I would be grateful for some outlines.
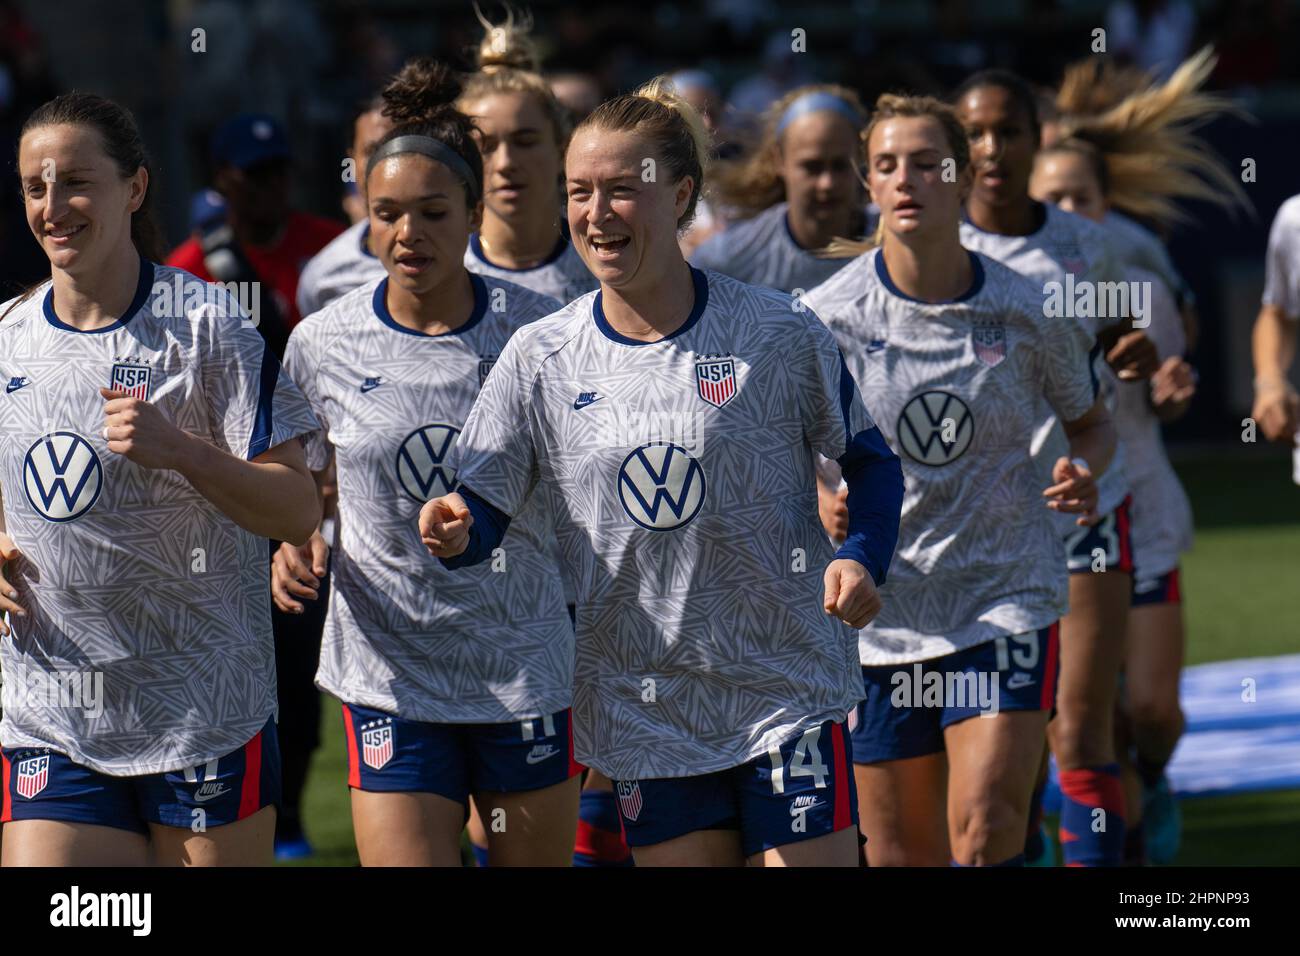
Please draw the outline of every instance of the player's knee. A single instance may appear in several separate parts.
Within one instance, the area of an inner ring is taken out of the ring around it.
[[[1147,734],[1156,733],[1167,735],[1178,734],[1183,726],[1184,716],[1176,694],[1170,695],[1143,694],[1131,696],[1127,707],[1130,721],[1136,729]]]
[[[1023,814],[1012,801],[995,794],[989,794],[970,801],[955,822],[954,832],[955,840],[954,853],[960,861],[970,864],[985,864],[999,861],[988,858],[989,847],[1001,847],[1010,837],[1017,836],[1023,842],[1025,825]]]
[[[1067,767],[1077,767],[1109,762],[1113,757],[1112,720],[1103,719],[1100,712],[1085,711],[1075,713],[1059,712],[1049,727],[1049,742],[1058,764]]]

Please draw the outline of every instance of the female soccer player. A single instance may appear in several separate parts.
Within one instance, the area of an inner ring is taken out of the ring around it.
[[[526,508],[485,567],[454,574],[428,561],[416,534],[415,515],[427,499],[456,487],[449,455],[492,364],[517,327],[560,309],[558,302],[511,283],[470,274],[463,265],[464,246],[481,217],[483,172],[470,120],[451,106],[461,89],[448,69],[423,59],[408,67],[420,80],[403,91],[386,90],[391,115],[424,117],[395,127],[377,146],[365,170],[372,243],[388,275],[336,300],[293,334],[285,364],[322,420],[326,438],[309,444],[310,465],[319,472],[337,462],[340,527],[318,685],[343,701],[355,833],[362,865],[459,865],[459,839],[471,794],[487,825],[491,859],[497,865],[569,865],[574,844],[579,786],[568,732],[574,637],[558,581],[549,516],[538,507]],[[288,611],[312,595],[327,546],[318,534],[307,548],[282,547],[276,559],[273,585],[276,603]]]
[[[1052,509],[1083,524],[1099,500],[1095,476],[1105,471],[1114,449],[1114,431],[1093,380],[1088,355],[1092,343],[1070,318],[1043,318],[1033,284],[1000,263],[963,249],[958,235],[962,204],[973,177],[964,131],[949,107],[931,98],[882,95],[864,135],[869,190],[882,215],[883,246],[861,256],[803,299],[836,336],[854,377],[879,413],[885,438],[902,453],[907,492],[892,579],[880,592],[885,609],[858,637],[865,691],[853,737],[861,818],[870,865],[1021,865],[1030,800],[1055,690],[1058,657],[1057,620],[1066,606],[1067,584]],[[1056,411],[1068,439],[1067,453],[1055,460],[1047,489],[1031,456],[1031,438],[1044,401]],[[945,159],[952,159],[955,177],[945,175]]]
[[[3,865],[264,864],[270,862],[279,777],[273,649],[263,567],[267,537],[304,542],[321,516],[300,439],[318,427],[309,407],[231,297],[183,272],[152,262],[158,252],[149,212],[150,167],[136,126],[128,111],[97,95],[74,93],[53,99],[31,114],[20,133],[18,164],[28,223],[50,262],[51,279],[0,309],[0,375],[8,384],[0,406],[0,485],[2,489],[0,610],[11,614],[0,654],[3,672]]]
[[[763,138],[751,157],[723,169],[722,179],[711,201],[716,208],[733,209],[752,218],[733,224],[698,247],[690,259],[694,266],[718,270],[743,282],[775,288],[785,292],[806,291],[823,282],[844,265],[844,260],[818,254],[835,238],[852,239],[872,232],[874,224],[863,200],[857,164],[859,134],[866,117],[858,97],[849,89],[830,85],[801,86],[776,102],[765,116]]]
[[[955,112],[967,133],[974,176],[961,235],[963,246],[990,256],[1033,280],[1040,289],[1039,313],[1060,312],[1075,318],[1106,352],[1105,363],[1095,362],[1103,392],[1113,404],[1115,373],[1122,380],[1150,377],[1157,365],[1154,346],[1141,330],[1131,330],[1126,316],[1096,315],[1098,283],[1119,279],[1109,237],[1100,226],[1029,197],[1028,183],[1039,138],[1035,96],[1021,79],[1005,71],[990,70],[968,77],[955,96]],[[1067,864],[1118,865],[1123,851],[1125,809],[1113,739],[1113,714],[1124,651],[1132,572],[1127,493],[1122,442],[1111,466],[1098,482],[1098,521],[1089,527],[1060,523],[1071,570],[1069,612],[1061,619],[1061,674],[1056,713],[1047,735],[1061,772],[1061,838]],[[1044,472],[1066,449],[1065,435],[1046,407],[1035,441],[1035,456]],[[1031,861],[1044,852],[1035,821],[1026,851]],[[1092,288],[1094,309],[1074,309],[1078,289]],[[1094,827],[1095,809],[1105,811],[1106,827]]]
[[[1131,801],[1130,859],[1140,859],[1144,838],[1154,862],[1171,862],[1179,841],[1178,813],[1162,773],[1182,732],[1183,722],[1178,696],[1184,637],[1177,560],[1191,545],[1192,529],[1189,503],[1164,453],[1159,424],[1181,416],[1195,391],[1193,371],[1182,358],[1189,335],[1174,299],[1174,291],[1156,271],[1168,258],[1154,234],[1133,224],[1142,242],[1126,256],[1123,278],[1145,301],[1147,334],[1156,345],[1162,365],[1150,382],[1121,382],[1116,420],[1128,454],[1135,574],[1123,692],[1125,736],[1132,739],[1140,785],[1131,787],[1138,799]],[[1100,223],[1110,223],[1116,206],[1167,226],[1183,218],[1173,201],[1183,197],[1208,200],[1230,207],[1247,202],[1237,179],[1195,138],[1191,127],[1231,108],[1222,98],[1198,91],[1216,63],[1208,48],[1181,65],[1166,83],[1139,87],[1097,115],[1066,115],[1060,121],[1064,139],[1038,154],[1030,189],[1033,196]],[[1134,768],[1124,760],[1130,779]]]
[[[520,329],[504,350],[456,445],[461,491],[434,499],[421,510],[420,531],[431,552],[453,568],[485,560],[513,517],[539,497],[557,521],[561,552],[578,588],[574,734],[579,759],[615,780],[621,814],[637,865],[856,865],[855,799],[845,715],[862,694],[852,639],[840,621],[861,628],[878,612],[875,581],[883,583],[895,540],[902,489],[898,460],[881,440],[827,330],[810,313],[793,310],[786,296],[689,267],[679,252],[677,233],[690,222],[703,180],[706,141],[698,116],[662,79],[604,104],[578,126],[566,155],[568,218],[574,243],[602,287],[541,322]],[[850,538],[834,557],[817,519],[813,466],[817,451],[842,462],[849,486]]]
[[[457,108],[473,118],[484,167],[484,214],[481,229],[471,236],[465,259],[466,267],[476,273],[502,278],[567,303],[598,286],[568,237],[562,206],[563,157],[570,130],[565,111],[551,92],[547,82],[537,73],[538,55],[527,31],[527,22],[516,24],[512,15],[500,26],[479,17],[487,32],[478,51],[478,71],[468,77]]]

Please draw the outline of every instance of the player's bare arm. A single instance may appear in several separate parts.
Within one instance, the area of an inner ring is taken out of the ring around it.
[[[1095,479],[1106,470],[1114,454],[1117,437],[1111,418],[1102,401],[1098,399],[1081,418],[1062,422],[1070,447],[1070,457],[1062,457],[1055,463],[1052,473],[1053,484],[1042,491],[1049,508],[1065,513],[1080,514],[1075,523],[1081,526],[1095,523],[1099,517],[1096,513],[1098,490]]]
[[[1289,319],[1280,307],[1265,304],[1258,314],[1252,333],[1252,349],[1255,373],[1255,396],[1251,414],[1268,440],[1293,444],[1295,434],[1300,425],[1300,397],[1288,381],[1287,373],[1295,357],[1298,323]]]
[[[173,425],[151,404],[118,391],[101,388],[100,393],[105,400],[105,435],[109,450],[145,468],[177,470],[195,489],[239,526],[262,537],[305,543],[320,521],[320,506],[301,441],[285,441],[249,461],[242,460]]]

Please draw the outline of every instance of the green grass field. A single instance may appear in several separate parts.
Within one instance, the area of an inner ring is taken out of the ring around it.
[[[1209,455],[1175,464],[1192,501],[1197,527],[1195,548],[1183,564],[1183,586],[1188,622],[1188,665],[1226,659],[1278,655],[1300,651],[1300,617],[1295,608],[1300,585],[1300,490],[1290,482],[1289,459],[1259,451],[1249,455]],[[1183,800],[1185,827],[1183,849],[1177,863],[1187,865],[1300,865],[1300,790]],[[315,756],[302,811],[308,834],[318,853],[300,865],[356,865],[346,778],[342,722],[337,702],[329,699],[325,708],[322,746]]]

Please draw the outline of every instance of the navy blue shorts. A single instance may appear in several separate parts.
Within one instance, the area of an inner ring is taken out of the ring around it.
[[[857,796],[852,767],[852,744],[845,723],[826,721],[760,757],[730,769],[698,776],[613,781],[629,847],[652,846],[698,830],[735,829],[741,832],[743,853],[748,857],[766,850],[836,832],[858,824]]]
[[[864,765],[941,753],[945,748],[943,732],[947,726],[988,713],[1046,710],[1054,708],[1059,667],[1059,624],[1033,632],[1004,636],[936,658],[919,662],[862,667],[866,699],[855,709],[852,734],[854,761]]]
[[[110,776],[73,762],[67,755],[49,748],[2,748],[3,804],[0,822],[41,819],[108,826],[148,834],[150,823],[201,831],[241,820],[281,800],[281,760],[274,719],[240,749],[183,771],[124,777]]]
[[[1096,574],[1108,571],[1132,574],[1134,569],[1132,552],[1130,510],[1132,496],[1127,496],[1115,510],[1107,514],[1095,525],[1088,527],[1075,527],[1066,540],[1069,573],[1093,573],[1094,565],[1098,565]]]
[[[584,768],[574,759],[569,709],[546,716],[505,723],[475,724],[448,724],[407,720],[380,710],[344,703],[343,710],[347,750],[349,787],[368,792],[429,792],[468,806],[468,796],[481,791],[520,792],[551,787],[579,774]]]
[[[1172,604],[1177,605],[1181,604],[1180,570],[1176,568],[1169,572],[1153,579],[1145,579],[1140,576],[1135,577],[1131,603],[1131,607],[1150,605]]]

